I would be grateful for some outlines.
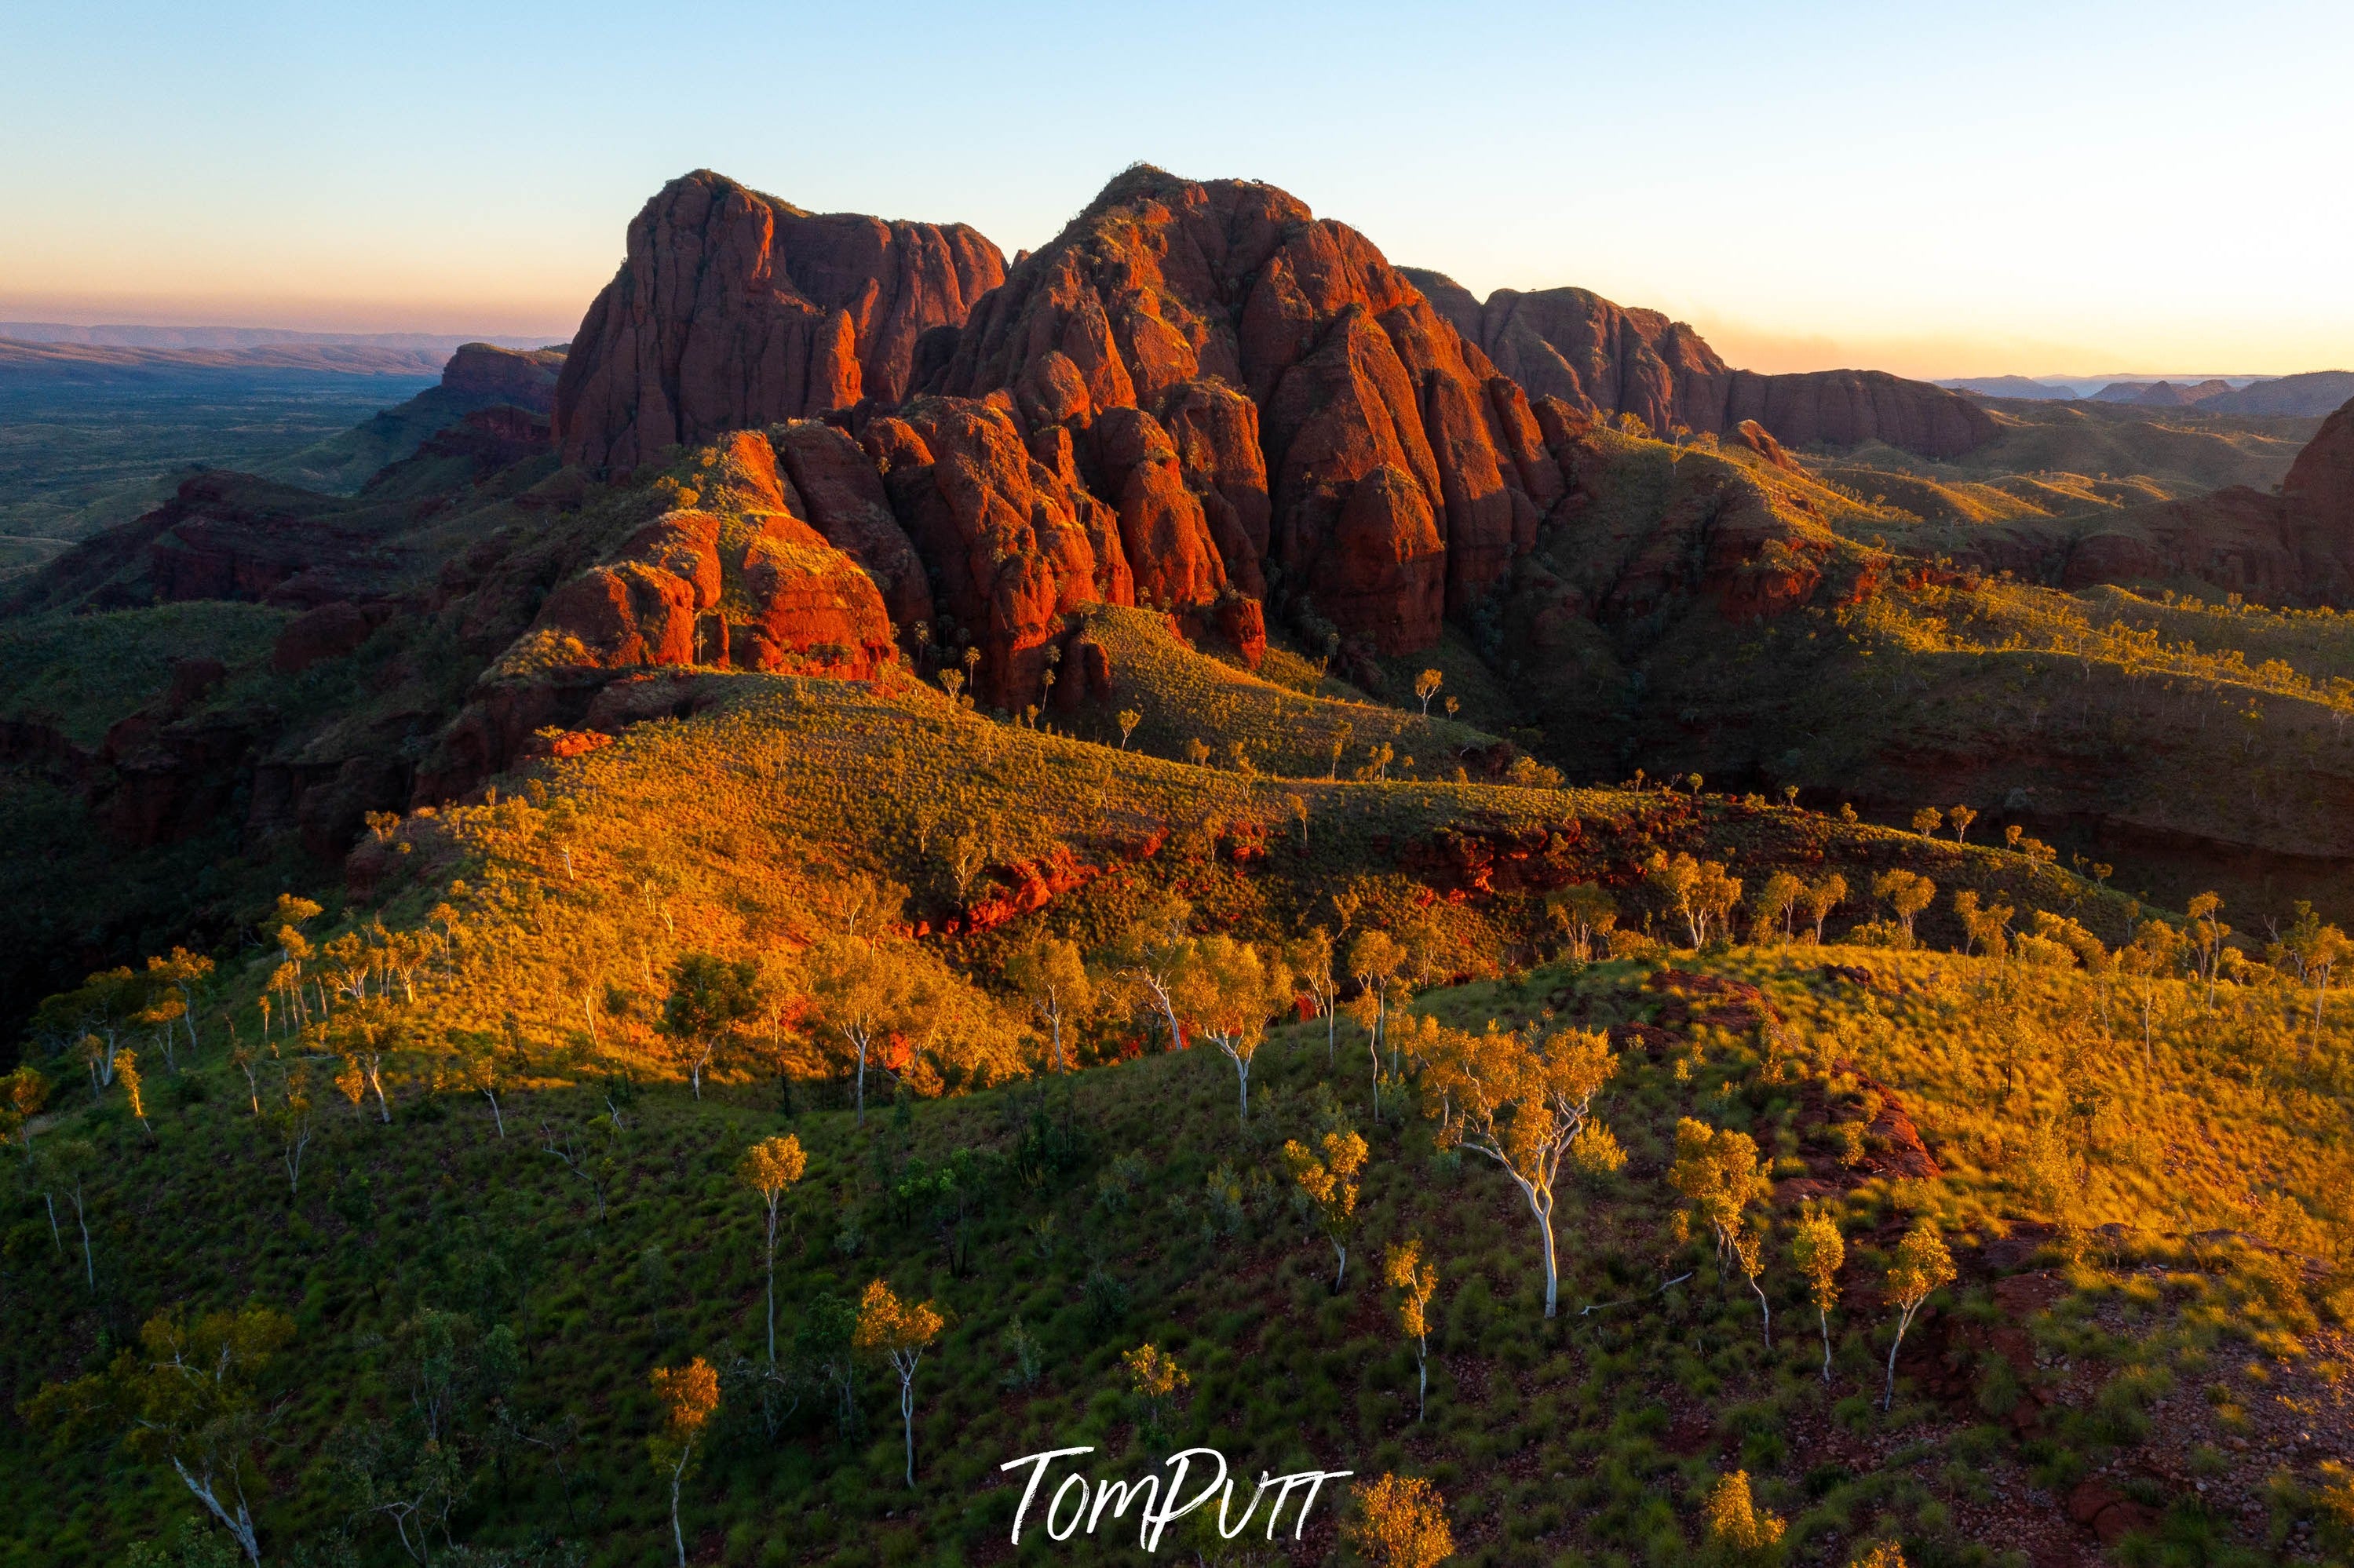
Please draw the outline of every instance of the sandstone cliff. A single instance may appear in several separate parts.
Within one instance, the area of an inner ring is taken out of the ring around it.
[[[566,460],[599,471],[633,466],[672,445],[846,407],[867,396],[896,401],[907,388],[917,341],[928,329],[960,323],[975,301],[1004,278],[1004,260],[992,244],[968,228],[809,213],[703,170],[667,184],[629,226],[625,262],[590,307],[566,360],[555,398],[556,439]]]
[[[1142,165],[1118,177],[1059,238],[1023,261],[954,337],[927,385],[949,397],[998,399],[1035,451],[1069,454],[1077,479],[1118,514],[1119,537],[1140,599],[1184,612],[1280,585],[1348,635],[1389,652],[1428,646],[1445,611],[1463,611],[1496,586],[1563,489],[1523,395],[1361,235],[1271,187],[1244,181],[1193,182]]]
[[[989,703],[1018,708],[1044,689],[1069,611],[1091,600],[1157,606],[1255,654],[1269,612],[1331,630],[1363,652],[1410,653],[1496,594],[1568,496],[1558,445],[1540,424],[1532,396],[1581,409],[1792,444],[1883,440],[1937,456],[1967,450],[1992,429],[1983,411],[1954,394],[1870,372],[1763,377],[1730,369],[1689,328],[1575,291],[1497,294],[1483,306],[1444,278],[1396,270],[1365,237],[1260,183],[1189,181],[1141,164],[1117,177],[1056,238],[1007,269],[970,230],[809,215],[705,172],[666,185],[630,227],[629,260],[584,319],[557,387],[555,434],[566,461],[609,471],[719,434],[824,415],[855,437],[867,473],[809,426],[782,461],[824,463],[826,493],[865,520],[826,535],[874,578],[902,636],[920,619],[947,654],[975,651],[974,690]]]

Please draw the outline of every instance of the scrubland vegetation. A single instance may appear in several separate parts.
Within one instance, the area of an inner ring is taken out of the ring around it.
[[[0,788],[0,827],[26,844],[0,887],[44,949],[136,952],[40,1003],[0,1098],[0,1563],[943,1563],[1012,1559],[1018,1457],[1087,1444],[1088,1474],[1134,1478],[1180,1446],[1215,1446],[1240,1475],[1350,1469],[1288,1546],[1182,1519],[1162,1549],[1204,1563],[1867,1564],[2248,1563],[2354,1552],[2354,1479],[2338,1462],[2354,1287],[2345,1122],[2354,1074],[2336,879],[2293,870],[2341,858],[2354,655],[2342,618],[2109,588],[2071,596],[1935,559],[1925,530],[2113,507],[2165,484],[2064,471],[1922,474],[1860,461],[1787,470],[1730,445],[1603,429],[1581,510],[1523,565],[1595,611],[1524,638],[1503,598],[1477,606],[1427,653],[1381,661],[1279,626],[1260,669],[1182,641],[1161,613],[1097,607],[1076,626],[1115,673],[1110,700],[998,715],[901,666],[869,683],[682,668],[620,677],[624,732],[543,730],[531,761],[456,804],[374,815],[338,885],[241,842],[234,815],[163,849],[117,854],[92,832],[66,767],[199,658],[221,664],[174,713],[287,736],[272,760],[329,772],[371,731],[420,752],[480,675],[525,680],[565,652],[524,639],[500,661],[422,617],[293,675],[270,667],[286,611],[224,603],[10,620],[0,638],[12,717],[61,742]],[[516,584],[555,582],[662,509],[705,503],[743,531],[726,462],[707,454],[563,504],[564,536],[487,492],[444,514],[387,493],[376,514],[423,528],[408,582],[492,527],[533,538]],[[1696,605],[1692,556],[1748,483],[1786,533],[1735,581],[1815,570],[1837,590],[1757,619]],[[2110,828],[2263,850],[2261,874],[2070,835],[2085,792]],[[1128,1523],[1040,1547],[1034,1514],[1018,1556],[1126,1561]],[[2259,431],[2189,433],[2268,461]]]
[[[728,676],[724,701],[531,770],[481,803],[379,821],[348,906],[258,906],[238,943],[104,975],[45,1006],[10,1103],[6,1265],[10,1561],[234,1562],[243,1522],[269,1563],[997,1560],[1017,1500],[998,1466],[1044,1448],[1092,1443],[1094,1475],[1134,1475],[1179,1446],[1219,1446],[1239,1472],[1355,1469],[1292,1552],[1365,1562],[2004,1561],[2089,1549],[2088,1498],[2132,1561],[2221,1563],[2341,1545],[2346,1483],[2296,1436],[2335,1418],[2351,1286],[2342,1133],[2354,1039],[2329,985],[2345,940],[2321,920],[2235,937],[2228,906],[2165,916],[1940,806],[1909,833],[1676,782],[1600,791],[1454,779],[1477,731],[1281,690],[1109,619],[1098,631],[1266,747],[1242,766],[1150,755],[1182,739],[1174,701],[1129,744],[979,715],[923,685]],[[1131,1551],[1106,1531],[1052,1549],[1090,1562]],[[1163,1547],[1230,1553],[1196,1514]],[[1417,759],[1363,779],[1375,745]]]

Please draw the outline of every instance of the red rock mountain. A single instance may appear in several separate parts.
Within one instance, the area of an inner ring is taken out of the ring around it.
[[[1118,514],[1118,536],[1139,598],[1184,611],[1233,597],[1259,598],[1276,578],[1342,631],[1392,652],[1429,645],[1446,611],[1465,609],[1499,582],[1563,487],[1526,399],[1362,236],[1270,186],[1245,182],[1194,183],[1144,166],[1118,177],[1060,238],[1017,265],[1004,287],[984,299],[925,385],[937,394],[996,401],[1040,464],[1078,482]]]
[[[566,361],[556,396],[555,435],[565,460],[599,471],[635,466],[670,445],[844,408],[867,396],[894,401],[905,394],[917,339],[930,328],[960,323],[974,302],[1004,278],[1004,260],[993,245],[966,226],[885,221],[862,215],[813,215],[703,170],[667,184],[629,226],[625,262],[590,307]]]
[[[1008,270],[970,230],[811,216],[705,173],[667,185],[630,227],[629,260],[584,320],[557,387],[555,429],[566,459],[599,471],[636,465],[673,444],[762,427],[783,465],[822,459],[833,496],[864,521],[819,534],[867,568],[908,647],[917,619],[951,658],[975,650],[974,691],[989,703],[1017,708],[1043,694],[1063,653],[1067,613],[1094,600],[1163,607],[1193,633],[1215,632],[1256,658],[1271,607],[1363,652],[1406,653],[1435,644],[1443,623],[1501,595],[1543,524],[1575,514],[1564,461],[1586,440],[1593,410],[1639,412],[1656,426],[1755,431],[1750,445],[1887,439],[1930,453],[1967,450],[1986,416],[1955,395],[1884,376],[1757,377],[1730,371],[1688,329],[1574,291],[1497,298],[1485,312],[1443,279],[1426,279],[1439,301],[1360,234],[1264,184],[1189,181],[1141,164],[1118,176],[1059,237]],[[601,662],[656,662],[714,641],[683,629],[715,608],[635,584],[649,564],[619,557],[549,601]],[[854,436],[866,472],[843,462],[848,443],[792,421],[816,416]]]
[[[1681,425],[1696,432],[1731,434],[1745,420],[1754,420],[1784,444],[1849,446],[1876,440],[1934,459],[1959,456],[1994,439],[1996,427],[1982,407],[1951,390],[1873,371],[1844,370],[1769,376],[1730,368],[1691,327],[1648,310],[1624,308],[1584,290],[1497,291],[1483,303],[1442,274],[1409,269],[1406,272],[1460,331],[1533,397],[1554,396],[1577,408],[1607,414],[1631,413],[1662,434]]]

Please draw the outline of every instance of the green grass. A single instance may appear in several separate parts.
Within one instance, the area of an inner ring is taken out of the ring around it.
[[[1118,747],[1117,711],[1135,711],[1141,716],[1129,747],[1172,760],[1185,758],[1190,741],[1207,746],[1213,767],[1232,768],[1237,744],[1256,771],[1291,777],[1347,779],[1366,764],[1374,747],[1387,743],[1395,754],[1389,776],[1451,779],[1461,754],[1492,745],[1495,737],[1467,726],[1388,704],[1331,694],[1311,694],[1185,646],[1169,628],[1166,618],[1149,610],[1100,606],[1087,614],[1087,635],[1107,647],[1116,688],[1110,703],[1092,705],[1076,729],[1085,737]],[[1321,694],[1349,690],[1329,678],[1316,688]],[[1278,667],[1299,680],[1301,672],[1291,669],[1278,650]]]

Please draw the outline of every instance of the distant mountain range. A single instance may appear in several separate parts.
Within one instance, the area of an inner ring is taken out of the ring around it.
[[[2086,400],[2157,408],[2198,408],[2203,411],[2243,415],[2313,418],[2328,414],[2354,395],[2354,372],[2331,370],[2274,377],[2239,376],[2137,377],[2094,379],[2032,378],[2017,375],[1940,379],[1934,385],[1985,397],[2032,400]]]
[[[463,334],[388,333],[377,334],[306,332],[276,328],[159,325],[131,323],[89,325],[35,322],[0,322],[0,338],[23,343],[64,344],[122,348],[179,350],[239,350],[294,344],[355,346],[406,351],[429,357],[435,369],[461,344],[479,341],[510,348],[537,348],[547,342],[544,338]]]
[[[35,376],[69,382],[111,382],[185,372],[290,370],[355,376],[429,376],[439,373],[447,355],[427,347],[332,343],[291,343],[233,347],[140,347],[14,340],[0,335],[0,377]]]

